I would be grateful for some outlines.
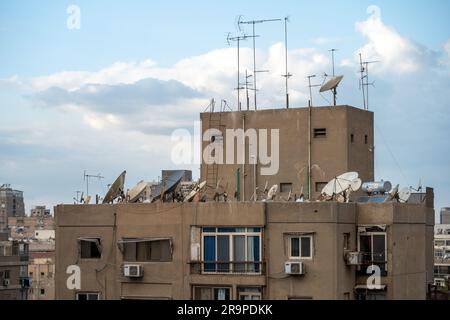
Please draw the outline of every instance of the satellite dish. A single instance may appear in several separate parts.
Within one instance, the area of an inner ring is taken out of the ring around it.
[[[85,196],[87,197],[84,199],[84,204],[89,204],[91,199],[91,196],[87,195],[89,196]]]
[[[137,202],[139,198],[142,193],[146,188],[148,184],[148,183],[143,180],[136,185],[128,191],[128,202],[134,203],[132,202]]]
[[[356,178],[358,179],[353,180],[350,184],[351,191],[355,192],[359,190],[360,189],[362,184],[362,180],[360,178]]]
[[[392,200],[396,198],[398,198],[399,184],[398,184],[390,190],[389,195],[389,199],[387,200]]]
[[[399,201],[401,203],[406,203],[409,199],[411,195],[411,191],[409,187],[405,187],[400,191],[398,195]]]
[[[264,189],[264,193],[268,191],[268,181],[266,180]]]
[[[336,177],[327,183],[327,185],[323,188],[321,193],[326,195],[329,196],[333,196],[347,190],[356,179],[358,179],[358,173],[356,172],[348,172]]]
[[[184,199],[184,202],[191,202],[194,198],[206,185],[206,181],[204,181],[202,182],[196,186],[194,188]]]
[[[342,75],[341,75],[333,78],[328,81],[320,88],[319,92],[323,92],[335,89],[339,84],[342,80],[344,76]]]
[[[105,203],[109,203],[113,201],[119,196],[123,193],[126,171],[123,171],[111,186],[104,198],[102,203],[105,204]]]
[[[185,171],[183,170],[177,170],[172,172],[171,173],[171,174],[165,178],[162,182],[155,187],[152,193],[153,199],[152,197],[152,202],[153,202],[158,199],[164,194],[174,191],[184,176]]]
[[[276,194],[278,190],[278,185],[276,184],[274,185],[270,188],[268,192],[267,197],[266,199],[269,200],[273,200],[276,195]]]

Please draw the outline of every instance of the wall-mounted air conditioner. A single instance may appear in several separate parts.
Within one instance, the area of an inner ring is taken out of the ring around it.
[[[123,273],[125,277],[136,277],[134,278],[142,277],[143,275],[143,266],[139,264],[124,264],[123,267]]]
[[[299,261],[294,261],[296,262],[290,261],[289,261],[285,263],[285,273],[289,275],[304,275],[305,273],[305,267],[303,262]]]
[[[3,286],[9,286],[10,284],[10,279],[3,279]]]
[[[361,252],[346,252],[345,255],[345,260],[347,265],[361,265],[362,263],[362,257],[363,257]]]

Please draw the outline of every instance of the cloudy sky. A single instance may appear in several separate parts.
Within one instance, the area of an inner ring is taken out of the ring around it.
[[[24,191],[27,209],[42,204],[49,206],[71,201],[77,190],[85,190],[83,171],[93,174],[101,173],[106,179],[91,182],[89,190],[102,194],[121,171],[127,169],[127,187],[143,179],[156,180],[162,168],[177,168],[169,161],[172,147],[171,134],[177,128],[191,129],[211,98],[227,100],[231,108],[236,108],[236,48],[225,41],[227,34],[237,35],[236,20],[240,14],[245,20],[289,17],[289,53],[291,106],[305,106],[309,98],[306,75],[316,74],[319,83],[324,72],[331,73],[330,48],[336,48],[336,71],[345,76],[338,97],[339,103],[362,107],[362,98],[358,86],[358,54],[362,53],[366,60],[380,60],[371,67],[370,109],[375,112],[376,177],[406,186],[416,186],[421,178],[422,185],[435,187],[435,208],[450,206],[450,22],[450,2],[444,0],[420,1],[257,1],[132,1],[1,1],[0,8],[0,183],[10,183],[13,187]],[[257,68],[271,71],[259,76],[259,108],[278,108],[283,106],[284,39],[282,22],[257,25]],[[74,4],[80,8],[80,29],[67,28],[67,7]],[[241,70],[252,69],[251,41],[242,43]],[[314,92],[314,104],[327,105],[331,97]],[[192,165],[195,177],[199,166]]]

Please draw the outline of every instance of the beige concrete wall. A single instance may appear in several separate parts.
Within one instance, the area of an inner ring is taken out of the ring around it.
[[[314,200],[320,194],[314,190],[316,182],[327,182],[334,177],[347,171],[356,170],[365,181],[372,181],[374,176],[373,167],[373,152],[369,151],[369,145],[373,147],[373,113],[348,106],[339,106],[335,107],[317,107],[311,108],[311,162],[311,186]],[[230,128],[242,128],[267,129],[270,138],[270,129],[280,129],[279,153],[280,167],[276,176],[263,176],[259,175],[260,165],[257,166],[256,182],[259,190],[263,190],[266,180],[269,185],[284,183],[292,183],[294,194],[307,193],[308,129],[309,108],[295,108],[293,109],[280,109],[253,111],[213,113],[201,113],[202,133],[210,127],[216,128],[219,121],[224,135],[224,145],[227,144],[225,129]],[[238,167],[246,173],[241,176],[241,189],[245,189],[245,200],[249,200],[253,193],[254,185],[254,166],[249,163],[249,142],[247,138],[245,143],[246,155],[245,165],[220,165],[218,169],[218,176],[223,187],[227,187],[229,196],[233,196],[236,189],[236,172]],[[327,128],[327,138],[314,138],[314,128]],[[207,180],[207,165],[201,164],[201,180]],[[355,142],[350,145],[350,131],[355,133]],[[237,162],[236,145],[243,142],[235,140],[235,158]],[[364,134],[368,134],[368,146],[364,142]],[[202,151],[209,142],[203,142]],[[268,150],[271,150],[269,138]],[[288,196],[280,193],[279,197]]]

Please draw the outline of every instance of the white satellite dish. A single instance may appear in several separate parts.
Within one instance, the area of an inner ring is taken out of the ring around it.
[[[148,183],[143,180],[136,185],[128,191],[128,202],[132,202],[131,203],[138,201],[139,198],[142,193],[146,188],[148,184]]]
[[[84,200],[84,204],[89,204],[90,203],[91,197],[89,194],[88,196],[86,196]]]
[[[327,183],[327,185],[323,188],[321,193],[326,195],[329,196],[333,196],[337,194],[339,194],[345,191],[350,187],[351,187],[352,182],[358,179],[358,173],[356,172],[348,172],[336,177]]]
[[[392,188],[389,192],[389,196],[388,201],[392,200],[398,197],[399,185],[398,183],[396,186]]]
[[[184,198],[184,202],[191,202],[197,194],[199,192],[206,186],[206,181],[204,181],[195,186],[193,190]]]
[[[103,204],[112,202],[113,201],[123,193],[125,180],[126,171],[123,171],[111,186],[104,198],[103,200]]]
[[[276,194],[278,190],[278,185],[276,184],[274,185],[270,188],[268,192],[267,197],[266,199],[269,200],[273,200],[276,195]]]
[[[342,75],[332,78],[323,85],[322,86],[319,91],[322,92],[323,92],[335,89],[339,84],[342,80],[344,76]]]
[[[362,180],[360,178],[356,178],[358,179],[353,180],[350,184],[351,191],[355,192],[359,190],[360,189],[362,184]]]
[[[399,201],[401,203],[406,203],[409,199],[411,195],[411,191],[409,187],[405,187],[400,191],[398,195]]]

